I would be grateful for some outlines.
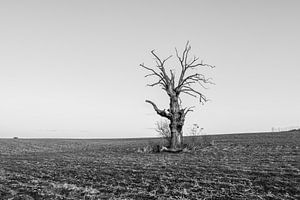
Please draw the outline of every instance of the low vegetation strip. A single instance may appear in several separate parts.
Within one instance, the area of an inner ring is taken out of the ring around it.
[[[138,153],[137,150],[149,143],[149,139],[129,140],[49,140],[0,139],[0,199],[115,199],[300,199],[300,187],[300,151],[299,147],[300,141],[300,132],[292,132],[207,136],[214,141],[214,145],[205,147],[193,152],[188,152],[176,154],[164,153]],[[157,139],[150,140],[155,143]]]

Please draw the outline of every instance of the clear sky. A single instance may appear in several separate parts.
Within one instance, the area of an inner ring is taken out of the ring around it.
[[[114,137],[136,137],[155,136],[154,125],[160,118],[156,115],[150,104],[145,104],[145,99],[153,100],[161,108],[167,108],[168,102],[167,95],[158,88],[145,87],[150,80],[143,77],[147,73],[139,67],[140,62],[150,66],[154,64],[150,52],[153,48],[162,58],[175,53],[174,48],[182,49],[188,39],[192,46],[192,55],[196,55],[206,62],[217,67],[212,70],[206,71],[207,75],[213,78],[216,85],[207,90],[200,90],[213,100],[202,106],[196,99],[184,98],[183,105],[189,106],[196,105],[196,110],[188,115],[185,129],[186,133],[193,123],[197,123],[209,134],[262,131],[270,131],[272,127],[300,126],[300,1],[250,0],[246,1],[178,1],[174,0],[144,1],[140,0],[132,1],[88,1],[84,0],[56,1],[16,1],[0,1],[0,137],[97,137],[101,138]]]

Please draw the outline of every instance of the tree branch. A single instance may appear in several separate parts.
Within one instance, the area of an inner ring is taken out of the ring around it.
[[[192,107],[186,108],[183,110],[183,116],[185,119],[185,115],[186,116],[188,112],[193,112],[194,110],[192,109],[196,107],[193,106]]]
[[[165,70],[164,65],[167,60],[173,56],[171,55],[165,59],[163,60],[162,60],[156,55],[154,51],[156,50],[152,50],[151,53],[154,57],[155,57],[157,66],[162,73],[163,76],[166,81],[166,82],[170,82],[170,79]]]
[[[209,77],[208,79],[202,74],[193,74],[188,76],[186,75],[189,70],[190,69],[194,69],[200,66],[205,66],[213,68],[216,67],[211,65],[203,63],[203,61],[199,62],[196,62],[200,59],[199,58],[195,56],[189,61],[188,60],[189,55],[191,48],[188,41],[186,44],[184,49],[182,55],[179,55],[179,54],[176,48],[175,47],[176,54],[181,66],[181,72],[177,87],[175,88],[176,92],[176,93],[180,94],[180,92],[184,92],[182,90],[183,86],[190,86],[195,83],[199,83],[203,88],[207,88],[203,85],[206,84],[214,84]]]
[[[160,79],[156,82],[152,84],[148,84],[147,86],[149,86],[162,85],[163,89],[167,90],[166,89],[167,87],[167,83],[165,79],[164,78],[163,74],[161,73],[156,72],[154,69],[147,67],[143,64],[140,64],[141,67],[151,72],[152,73],[150,73],[144,76],[147,77],[154,76],[159,78]]]
[[[158,109],[158,106],[157,108],[156,104],[149,100],[146,100],[146,102],[151,104],[156,112],[157,112],[157,114],[163,117],[170,119],[171,118],[171,114],[166,112],[167,111]]]
[[[199,99],[200,103],[203,103],[208,101],[208,99],[203,94],[198,91],[194,89],[189,86],[184,86],[181,91],[182,92],[190,95],[194,97],[196,97],[196,95],[199,95]]]

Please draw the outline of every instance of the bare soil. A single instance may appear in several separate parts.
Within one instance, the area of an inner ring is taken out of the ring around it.
[[[0,199],[9,199],[13,200],[22,199],[300,199],[300,131],[292,132],[243,134],[207,136],[214,141],[214,145],[205,147],[195,152],[188,152],[176,154],[164,153],[138,153],[137,149],[157,140],[158,139],[97,140],[38,139],[0,139]]]

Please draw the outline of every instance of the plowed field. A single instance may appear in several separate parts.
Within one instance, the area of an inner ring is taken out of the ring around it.
[[[94,140],[40,139],[0,139],[0,199],[149,199],[300,199],[300,132],[292,132],[223,135],[207,136],[214,141],[214,145],[203,148],[196,152],[174,154],[166,153],[138,153],[137,148],[147,145],[150,140],[154,143],[157,139]]]

